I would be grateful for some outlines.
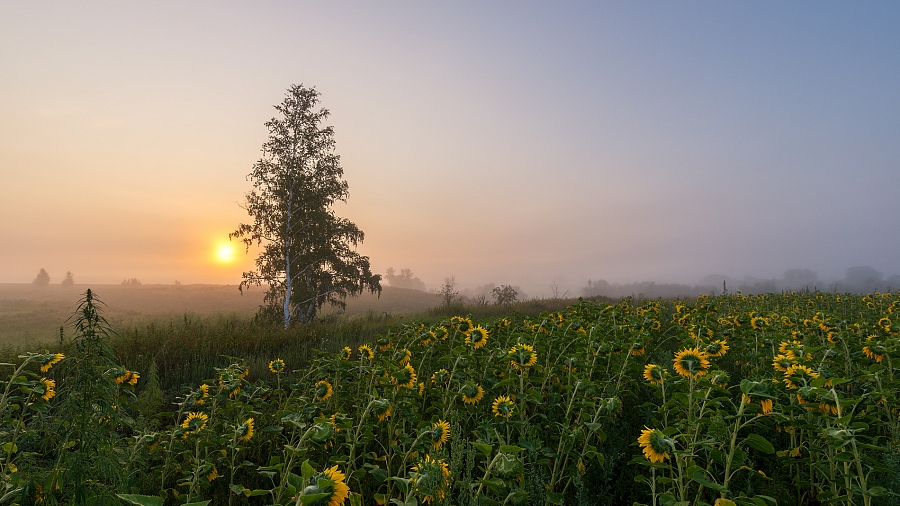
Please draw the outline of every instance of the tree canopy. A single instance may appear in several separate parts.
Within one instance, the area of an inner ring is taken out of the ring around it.
[[[265,283],[269,288],[264,299],[263,312],[282,319],[286,329],[292,322],[304,323],[315,319],[318,310],[326,303],[344,308],[347,297],[365,290],[381,294],[380,276],[371,272],[368,257],[359,254],[354,250],[364,239],[364,234],[355,224],[334,214],[333,205],[347,200],[349,192],[335,147],[333,127],[322,124],[329,116],[328,109],[319,108],[319,93],[313,88],[293,84],[287,91],[284,101],[274,108],[281,114],[265,123],[270,135],[262,147],[262,158],[255,163],[248,177],[254,187],[247,193],[244,207],[253,219],[251,224],[242,224],[228,237],[241,239],[248,249],[254,244],[264,246],[256,261],[256,270],[243,273],[240,289]]]

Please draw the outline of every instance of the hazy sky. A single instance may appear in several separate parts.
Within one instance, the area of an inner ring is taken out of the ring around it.
[[[559,275],[576,290],[587,278],[621,282],[650,280],[694,283],[709,273],[773,278],[790,268],[809,267],[823,277],[840,276],[848,266],[869,265],[887,274],[900,273],[900,7],[897,2],[336,2],[55,2],[0,3],[0,282],[30,282],[43,266],[57,284],[70,269],[79,283],[102,283],[137,277],[145,283],[238,283],[253,255],[225,264],[215,261],[215,249],[248,215],[238,206],[251,185],[246,179],[268,133],[264,126],[291,83],[315,86],[331,116],[351,198],[336,210],[367,233],[360,252],[369,256],[374,270],[409,268],[431,286],[453,274],[461,284],[512,283],[536,295]]]

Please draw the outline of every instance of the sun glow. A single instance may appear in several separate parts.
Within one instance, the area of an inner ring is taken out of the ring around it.
[[[224,263],[231,263],[234,259],[234,249],[232,245],[228,244],[222,244],[217,248],[216,253],[216,257],[219,262]]]

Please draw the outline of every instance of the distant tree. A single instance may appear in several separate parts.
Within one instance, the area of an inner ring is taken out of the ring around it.
[[[335,203],[347,201],[349,192],[335,147],[333,127],[322,125],[330,113],[325,108],[317,109],[320,94],[313,88],[295,85],[289,88],[283,102],[275,107],[281,116],[265,122],[270,135],[262,147],[262,156],[248,176],[254,188],[247,194],[244,207],[253,219],[252,224],[242,224],[228,238],[240,238],[246,246],[266,244],[256,261],[256,271],[244,272],[239,289],[264,283],[269,286],[260,313],[279,316],[285,329],[293,322],[307,323],[315,319],[317,310],[327,303],[345,309],[347,297],[366,290],[381,294],[380,276],[371,272],[368,258],[357,253],[354,248],[364,240],[364,233],[347,219],[337,217],[332,208]]]
[[[440,297],[444,306],[450,306],[459,299],[459,293],[455,287],[455,277],[448,278],[445,278],[444,283],[439,291],[437,295]]]
[[[138,286],[142,285],[141,281],[137,278],[132,278],[128,279],[124,279],[121,283],[123,285]]]
[[[61,283],[63,285],[73,285],[74,283],[74,277],[72,272],[71,271],[67,271],[65,277]]]
[[[394,287],[414,289],[418,290],[425,291],[425,284],[420,278],[414,277],[411,269],[406,268],[401,270],[399,275],[396,274],[393,267],[388,267],[385,278],[390,286]]]
[[[878,290],[883,280],[883,273],[880,272],[869,266],[860,266],[846,269],[844,277],[839,286],[841,291],[849,291],[859,293],[870,293]]]
[[[50,276],[44,268],[41,268],[35,279],[31,282],[36,286],[45,286],[49,285],[50,281]]]
[[[505,305],[513,303],[517,301],[518,291],[509,285],[501,285],[500,287],[496,287],[491,291],[497,305]]]
[[[821,283],[816,273],[809,269],[791,269],[784,272],[783,279],[779,284],[783,288],[787,290],[797,290],[809,288],[811,290]]]

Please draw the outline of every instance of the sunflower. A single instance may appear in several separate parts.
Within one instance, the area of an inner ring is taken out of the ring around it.
[[[484,346],[488,339],[488,331],[479,325],[470,330],[465,340],[466,344],[471,344],[476,350]]]
[[[197,433],[205,427],[209,418],[206,413],[198,412],[189,412],[186,418],[181,425],[181,428],[185,430],[183,437],[187,437],[190,433]]]
[[[777,370],[783,373],[787,371],[790,367],[794,365],[793,360],[788,356],[783,354],[779,354],[774,357],[772,365]]]
[[[56,385],[55,380],[44,378],[43,377],[38,381],[43,385],[44,389],[44,393],[41,397],[44,401],[48,401],[56,395],[55,388]]]
[[[333,387],[327,380],[321,380],[315,384],[315,397],[317,401],[324,401],[330,398],[333,392]]]
[[[630,352],[631,355],[635,357],[639,356],[643,356],[645,353],[645,348],[642,346],[638,348],[632,348]]]
[[[342,360],[350,360],[352,354],[352,350],[350,347],[346,346],[344,347],[343,347],[341,351],[340,356]]]
[[[656,364],[647,364],[644,368],[643,377],[651,384],[662,385],[668,373],[664,368]]]
[[[522,343],[517,343],[508,351],[508,358],[510,358],[510,363],[516,370],[520,370],[524,368],[530,367],[536,364],[538,359],[537,354],[534,350],[533,346]]]
[[[442,368],[432,374],[431,379],[432,385],[441,387],[446,386],[450,379],[450,373],[446,369]]]
[[[471,383],[466,383],[460,391],[464,403],[474,405],[482,399],[484,395],[484,389],[480,385]]]
[[[467,318],[458,317],[454,317],[457,331],[467,336],[468,336],[474,325],[471,319]]]
[[[206,399],[209,395],[209,386],[206,384],[201,384],[199,387],[199,396],[195,402],[195,404],[204,404]]]
[[[411,351],[405,348],[402,351],[404,352],[404,356],[399,360],[399,365],[404,365],[408,364],[411,358]]]
[[[723,356],[727,353],[730,348],[725,340],[716,340],[706,345],[705,350],[707,356],[712,357],[719,357]]]
[[[219,477],[217,469],[217,467],[213,466],[213,469],[206,475],[207,481],[211,482]]]
[[[693,348],[687,348],[680,351],[676,354],[673,360],[675,371],[683,377],[695,379],[707,373],[710,364],[705,353],[700,351],[697,347]]]
[[[52,366],[64,359],[65,355],[61,353],[57,353],[53,354],[49,354],[41,356],[38,360],[40,363],[40,372],[46,372],[50,370]]]
[[[766,327],[769,326],[770,322],[768,318],[760,317],[752,317],[750,323],[752,328],[758,330],[762,330]]]
[[[441,341],[447,339],[449,335],[448,329],[444,326],[439,326],[429,332],[430,336],[437,341]]]
[[[405,367],[393,374],[393,381],[397,383],[397,388],[413,388],[416,386],[417,376],[412,364],[406,363]]]
[[[132,386],[135,386],[140,376],[137,372],[134,372],[130,371],[130,377],[128,380],[128,384]]]
[[[645,427],[638,439],[638,441],[646,458],[652,462],[657,463],[661,463],[664,459],[671,458],[668,452],[671,448],[672,442],[667,438],[663,432],[657,429],[650,429]]]
[[[760,404],[762,411],[762,415],[768,415],[772,412],[773,406],[773,399],[761,399]]]
[[[878,326],[883,328],[886,332],[890,332],[891,324],[891,320],[885,317],[883,317],[878,320],[877,325]]]
[[[808,367],[803,365],[791,365],[784,374],[784,381],[787,387],[793,389],[799,388],[799,383],[803,382],[805,387],[807,385],[809,380],[820,377],[818,373],[813,371]]]
[[[430,504],[436,499],[441,502],[445,497],[450,484],[450,470],[448,465],[443,459],[435,459],[428,455],[424,455],[426,456],[411,468],[414,473],[413,481],[416,486],[416,492],[422,495],[422,504]]]
[[[871,346],[867,345],[862,348],[862,350],[865,354],[869,358],[876,361],[877,363],[881,363],[884,357],[884,347],[880,345],[875,345]]]
[[[349,486],[344,482],[345,476],[342,472],[338,471],[338,466],[334,466],[310,479],[310,485],[303,489],[298,498],[298,503],[303,502],[302,497],[323,494],[330,494],[312,503],[328,506],[342,506],[349,496]],[[329,485],[321,486],[325,483],[330,483]]]
[[[392,411],[392,407],[387,399],[378,399],[372,402],[372,410],[379,420],[379,421],[383,421],[391,415]]]
[[[492,411],[496,417],[497,416],[508,418],[512,415],[515,405],[509,396],[498,396],[492,404]]]
[[[435,449],[438,449],[450,439],[450,425],[448,421],[440,420],[434,423],[431,433],[432,442]]]
[[[362,345],[358,347],[361,358],[365,358],[367,360],[372,360],[374,357],[374,353],[371,347],[367,345]]]
[[[242,441],[249,441],[252,437],[254,433],[254,418],[250,417],[245,423],[238,426],[237,431],[238,439]]]
[[[383,352],[392,347],[392,345],[389,339],[385,337],[381,337],[376,340],[376,345],[378,346],[379,350]]]
[[[282,359],[278,358],[270,362],[268,365],[269,370],[273,373],[278,374],[284,372],[286,365]]]

